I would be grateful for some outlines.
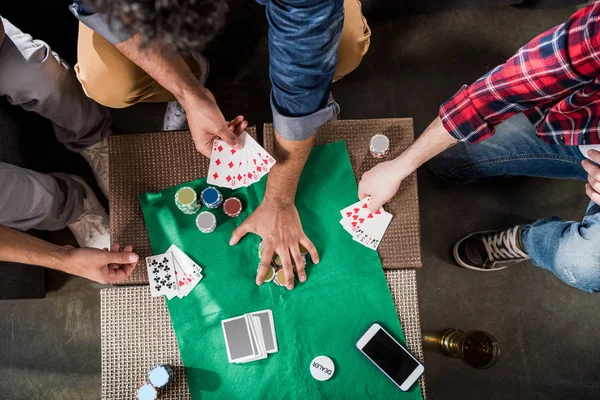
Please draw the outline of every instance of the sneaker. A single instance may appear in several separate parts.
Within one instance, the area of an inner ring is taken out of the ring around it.
[[[84,202],[82,215],[80,216],[79,220],[68,225],[80,247],[87,247],[103,249],[111,247],[108,215],[94,194],[92,190],[83,179],[77,176],[69,175],[76,181],[81,184],[84,192]]]
[[[90,165],[100,188],[106,197],[108,198],[109,188],[109,161],[108,138],[108,134],[102,141],[91,146],[81,152],[81,154],[87,161]],[[109,135],[113,133],[110,131]]]
[[[512,264],[520,263],[530,258],[520,245],[521,231],[522,226],[518,225],[514,227],[506,230],[486,231],[477,232],[469,235],[458,241],[454,247],[453,253],[456,261],[461,267],[479,271],[497,271],[505,268]]]
[[[182,130],[187,130],[189,127],[187,121],[186,112],[178,101],[168,101],[163,123],[163,131]],[[192,51],[192,56],[199,66],[200,72],[199,83],[204,86],[208,77],[210,66],[208,59],[198,52]]]

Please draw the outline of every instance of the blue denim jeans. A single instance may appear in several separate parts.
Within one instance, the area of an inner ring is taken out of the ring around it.
[[[584,157],[577,147],[553,145],[547,144],[536,136],[534,127],[523,114],[517,114],[496,127],[496,134],[479,144],[460,143],[431,160],[429,165],[437,175],[448,182],[460,184],[476,182],[492,178],[523,176],[587,180],[587,174],[580,164]],[[556,217],[542,219],[523,227],[522,236],[522,245],[534,264],[550,271],[567,284],[587,292],[600,292],[600,207],[592,202],[589,206],[582,222],[564,221]]]

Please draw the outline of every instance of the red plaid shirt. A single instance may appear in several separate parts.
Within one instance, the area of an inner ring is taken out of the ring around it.
[[[513,115],[523,112],[537,129],[538,136],[549,143],[568,145],[600,144],[600,2],[596,2],[578,11],[565,23],[541,34],[524,46],[504,64],[497,67],[469,86],[464,86],[451,98],[440,107],[439,115],[447,131],[460,141],[478,142],[494,134],[494,127]]]

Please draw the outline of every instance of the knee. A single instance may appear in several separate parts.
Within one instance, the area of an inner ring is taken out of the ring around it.
[[[81,84],[86,95],[101,105],[112,108],[124,108],[130,106],[132,102],[131,99],[135,97],[135,86],[132,79],[116,78],[113,73],[105,69],[97,69],[80,61],[75,67],[76,74],[78,79]]]
[[[371,32],[366,20],[362,13],[359,0],[346,0],[344,5],[345,11],[345,15],[344,24],[338,50],[338,62],[334,77],[334,80],[338,80],[350,73],[359,66],[370,45]]]
[[[448,183],[455,184],[464,184],[469,183],[468,177],[461,175],[458,167],[459,161],[455,154],[449,149],[433,158],[428,162],[428,166],[433,173],[441,179]]]
[[[581,224],[573,224],[572,229],[579,230],[563,243],[559,244],[554,261],[555,265],[553,269],[558,277],[566,283],[583,291],[593,293],[600,292],[600,255],[598,251],[598,245],[600,242],[600,229],[588,228],[582,227]],[[595,235],[595,239],[591,238],[590,234]]]

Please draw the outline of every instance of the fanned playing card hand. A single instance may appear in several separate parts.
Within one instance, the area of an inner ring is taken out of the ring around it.
[[[371,198],[370,196],[340,211],[342,218],[339,222],[347,232],[351,234],[354,240],[374,250],[376,250],[392,218],[391,214],[387,212],[382,208],[374,212],[369,212],[369,205]]]
[[[173,243],[166,253],[153,256],[146,258],[146,262],[152,296],[159,296],[164,295],[170,300],[176,296],[180,298],[186,297],[203,277],[201,273],[202,269],[189,257]]]
[[[259,181],[262,177],[268,173],[271,168],[275,163],[275,159],[258,144],[247,132],[243,132],[239,138],[244,147],[240,150],[237,150],[221,140],[214,140],[207,179],[207,184],[233,189],[249,186]]]

